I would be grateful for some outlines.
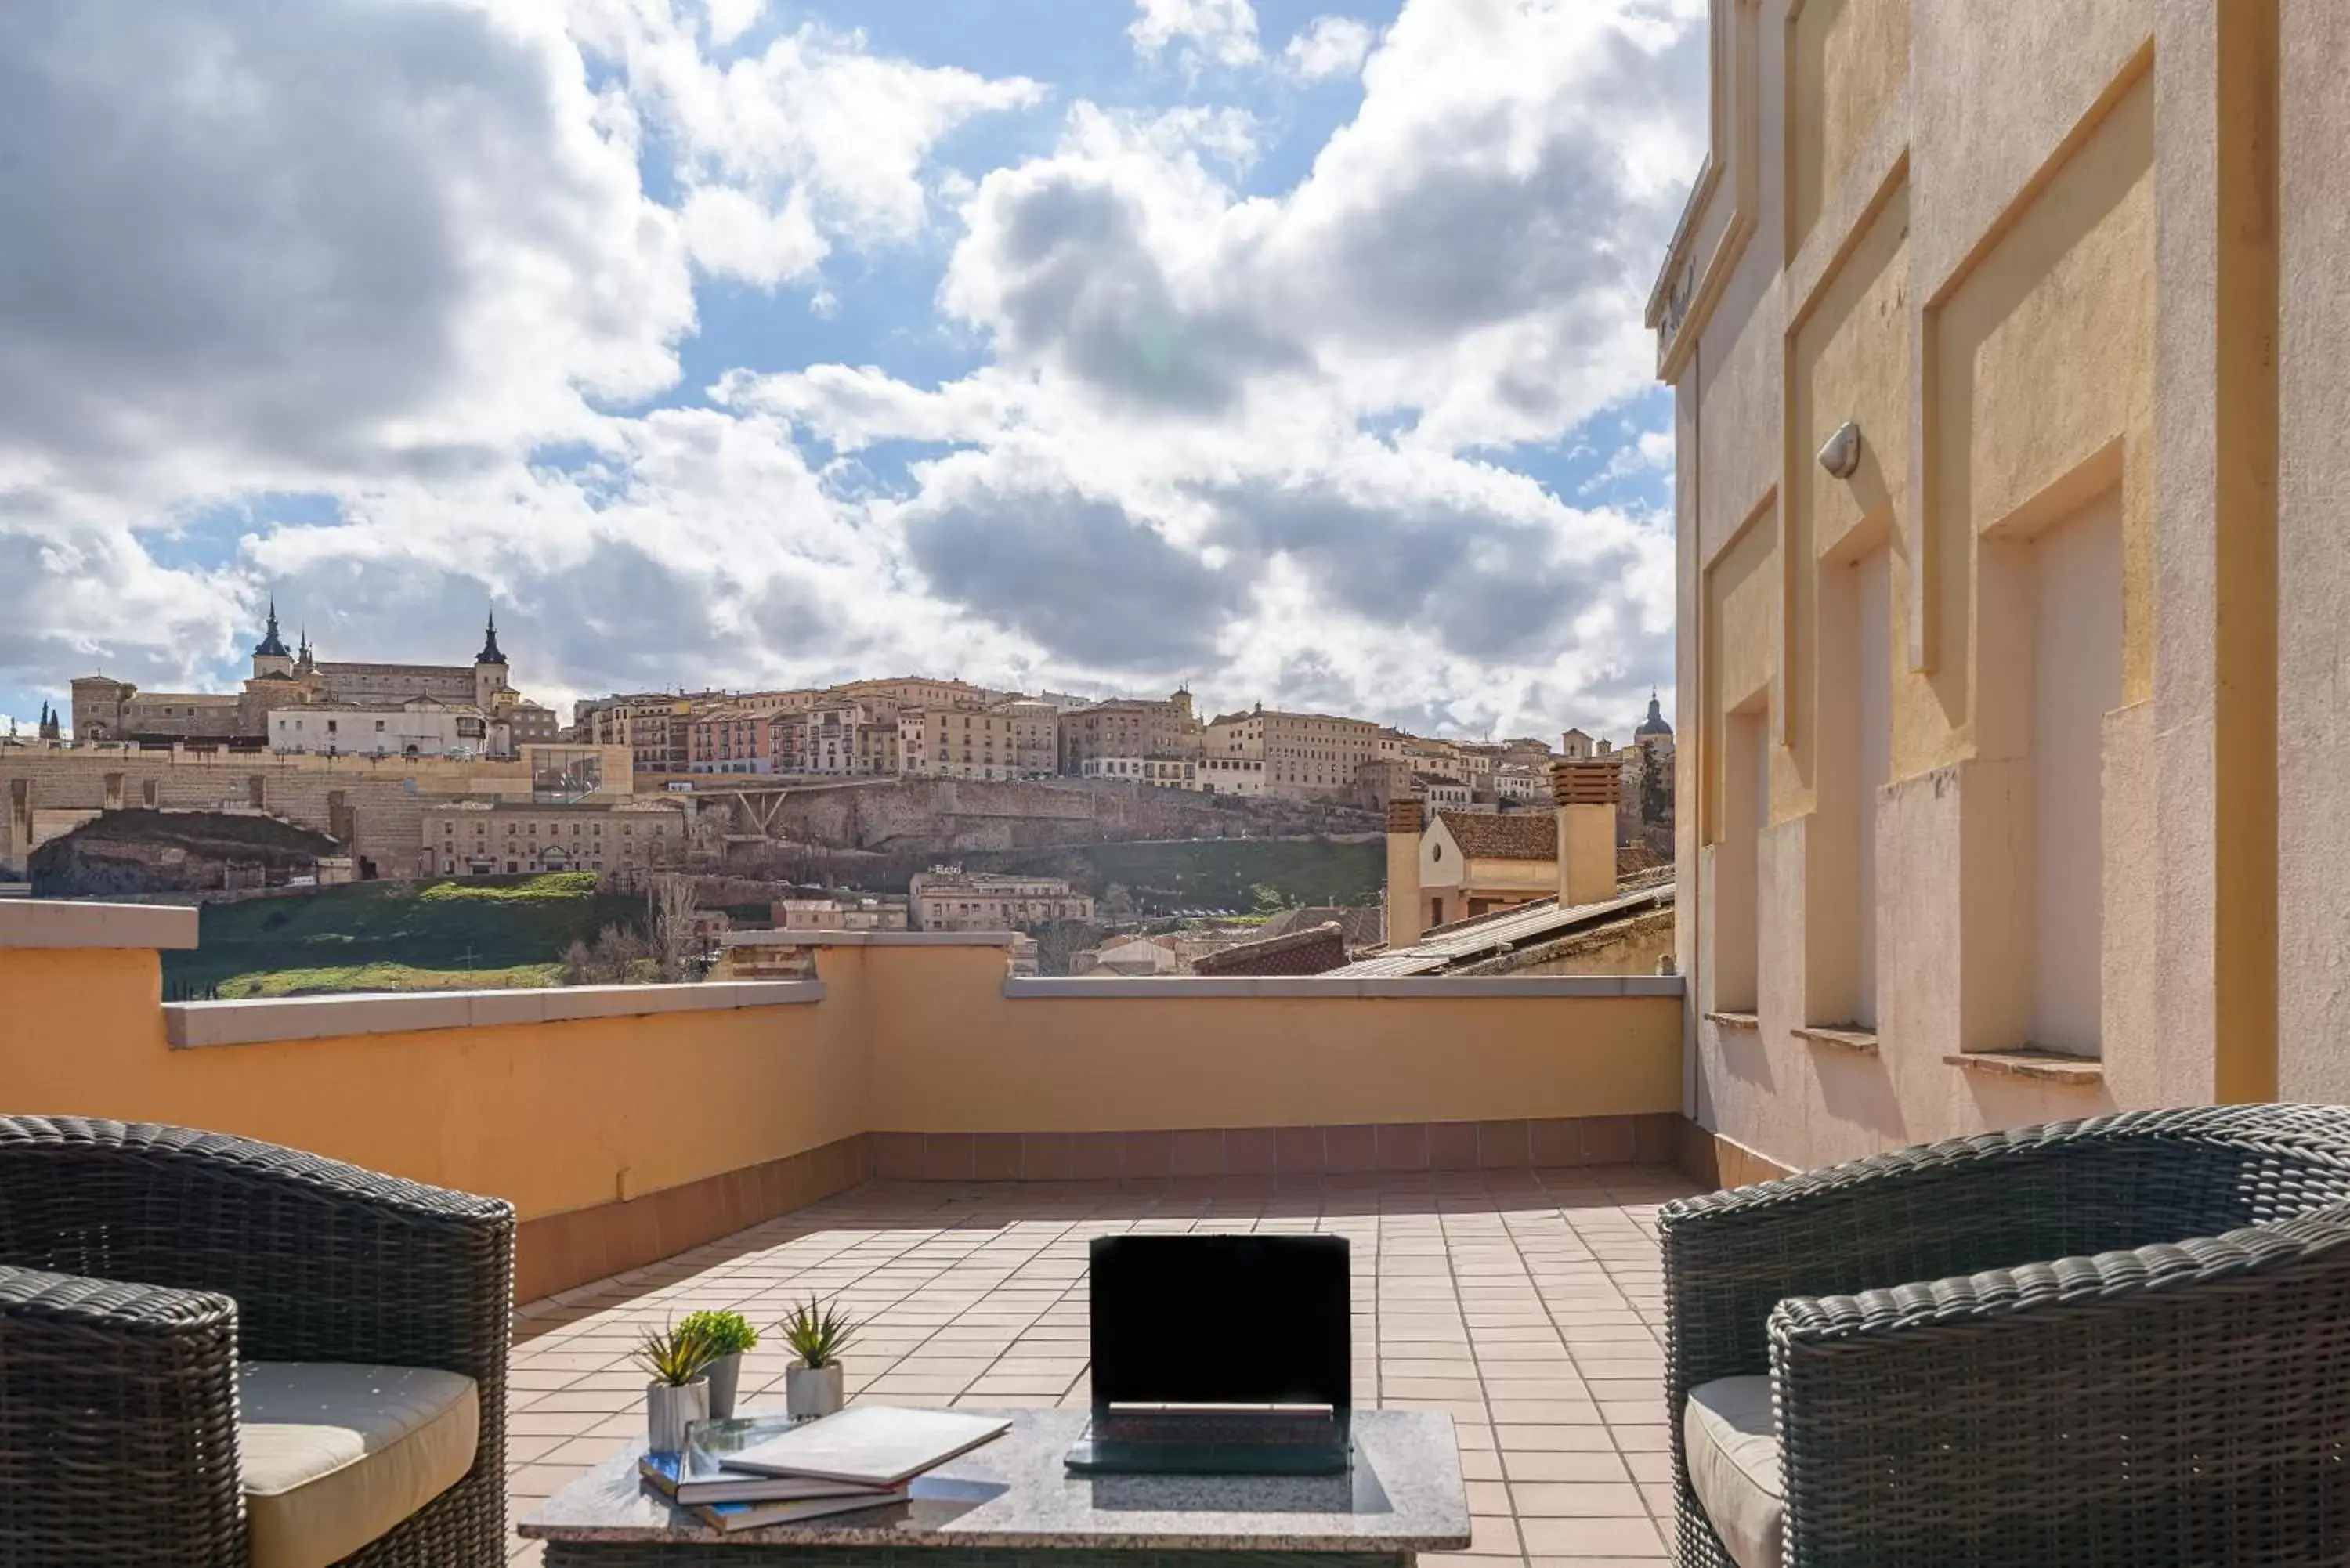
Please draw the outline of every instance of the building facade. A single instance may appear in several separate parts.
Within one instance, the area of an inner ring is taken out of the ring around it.
[[[1090,922],[1094,912],[1094,899],[1058,878],[1032,877],[965,871],[958,867],[936,867],[910,878],[910,898],[914,929],[920,930],[1004,930],[1066,921]]]
[[[390,709],[329,702],[269,711],[266,720],[270,750],[280,753],[313,752],[372,756],[514,755],[515,742],[510,727],[504,721],[493,722],[477,707],[420,697]]]
[[[687,722],[688,743],[688,771],[699,774],[766,774],[775,770],[772,745],[775,716],[745,708],[729,707],[695,713]]]
[[[1430,929],[1559,894],[1557,824],[1553,812],[1541,810],[1503,814],[1430,808],[1419,846],[1419,889],[1426,907],[1425,926]]]
[[[1264,763],[1261,757],[1211,754],[1202,756],[1197,766],[1197,786],[1202,793],[1247,797],[1260,797],[1264,794]]]
[[[687,847],[683,812],[678,805],[650,798],[636,801],[560,804],[540,801],[459,800],[428,806],[422,814],[422,869],[426,876],[458,877],[562,871],[645,871],[681,864]]]
[[[2350,197],[2350,9],[2324,0],[2051,0],[1986,23],[1978,5],[1719,0],[1712,9],[1712,144],[1649,305],[1662,377],[1675,389],[1679,964],[1690,978],[1689,1111],[1752,1168],[1811,1166],[1929,1137],[2141,1106],[2263,1099],[2350,1101],[2350,990],[2338,983],[2350,892],[2337,867],[2350,817],[2350,682],[2342,681],[2350,545],[2339,524],[2350,456],[2339,389],[2350,357],[2350,234],[2337,219]]]
[[[1080,765],[1079,777],[1143,784],[1158,787],[1184,790],[1198,790],[1201,786],[1199,774],[1201,763],[1191,759],[1166,757],[1113,756],[1087,757]]]
[[[903,931],[910,929],[909,901],[899,897],[843,893],[822,898],[779,899],[771,903],[772,928],[785,931]]]
[[[993,704],[991,711],[1005,716],[1010,722],[1013,754],[1016,778],[1038,778],[1051,776],[1059,771],[1059,728],[1061,710],[1053,702],[1014,696]]]
[[[900,772],[911,776],[931,776],[1000,782],[1023,777],[1014,714],[995,710],[906,707],[899,711],[898,723]]]
[[[1061,774],[1086,777],[1086,763],[1105,758],[1198,759],[1202,753],[1202,734],[1189,691],[1180,689],[1165,701],[1122,699],[1097,703],[1062,714],[1058,722]]]
[[[1263,794],[1294,798],[1346,797],[1357,792],[1359,764],[1380,756],[1410,758],[1413,747],[1440,748],[1449,761],[1451,750],[1441,742],[1424,742],[1371,722],[1336,716],[1266,710],[1260,705],[1249,711],[1221,715],[1205,728],[1202,754],[1254,760],[1263,763]],[[1436,751],[1426,751],[1418,764],[1424,768]]]

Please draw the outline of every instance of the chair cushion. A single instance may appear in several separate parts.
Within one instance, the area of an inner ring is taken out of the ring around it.
[[[426,1368],[331,1363],[247,1362],[239,1368],[239,1444],[252,1568],[323,1568],[382,1536],[465,1475],[473,1464],[479,1437],[479,1395],[474,1380],[454,1372]]]
[[[1775,1568],[1781,1563],[1784,1508],[1779,1449],[1769,1376],[1722,1378],[1692,1388],[1684,1409],[1684,1450],[1692,1490],[1732,1560],[1742,1568]]]

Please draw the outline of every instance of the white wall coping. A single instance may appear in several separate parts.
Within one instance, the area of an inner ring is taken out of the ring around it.
[[[113,949],[191,950],[198,945],[199,911],[195,908],[59,899],[0,899],[0,949]]]
[[[1312,998],[1316,999],[1369,998],[1465,1000],[1492,998],[1681,998],[1686,977],[1678,975],[1581,976],[1434,976],[1405,977],[1242,976],[1225,977],[1184,976],[1138,978],[1059,977],[1008,978],[1003,994],[1016,999]]]
[[[858,947],[945,947],[966,946],[1008,948],[1014,944],[1017,933],[1010,931],[850,931],[756,929],[719,933],[721,946]]]
[[[174,1048],[196,1048],[364,1035],[821,1002],[827,987],[816,981],[744,981],[364,993],[168,1003],[163,1008],[168,1044]]]

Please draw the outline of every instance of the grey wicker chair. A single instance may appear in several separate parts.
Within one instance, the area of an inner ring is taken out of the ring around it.
[[[1667,1379],[1682,1563],[1711,1568],[1768,1554],[1752,1531],[1719,1532],[1693,1487],[1688,1428],[1746,1400],[1760,1415],[1744,1438],[1776,1472],[1783,1562],[1797,1565],[2350,1563],[2350,1108],[2243,1106],[2127,1114],[1939,1143],[1668,1205],[1659,1218],[1668,1317]]]
[[[480,1409],[474,1462],[462,1479],[348,1563],[390,1565],[493,1565],[504,1562],[504,1438],[514,1227],[510,1204],[403,1181],[286,1148],[187,1129],[69,1118],[0,1118],[0,1563],[244,1564],[249,1559],[236,1429],[239,1361],[351,1362],[458,1372],[476,1381]]]

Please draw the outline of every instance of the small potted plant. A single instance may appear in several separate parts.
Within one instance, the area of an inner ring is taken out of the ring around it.
[[[644,1333],[633,1357],[650,1377],[647,1394],[648,1449],[659,1453],[681,1452],[690,1423],[710,1417],[709,1384],[705,1373],[712,1355],[711,1342],[702,1333],[680,1325]]]
[[[758,1334],[747,1320],[737,1312],[703,1310],[690,1314],[680,1325],[680,1331],[698,1334],[708,1343],[712,1354],[705,1373],[709,1383],[709,1417],[714,1419],[730,1419],[734,1413],[742,1356],[758,1344]]]
[[[845,1314],[812,1298],[797,1308],[780,1324],[784,1339],[796,1358],[785,1372],[787,1414],[795,1417],[821,1417],[839,1411],[844,1404],[843,1369],[837,1357],[854,1337],[858,1325]]]

